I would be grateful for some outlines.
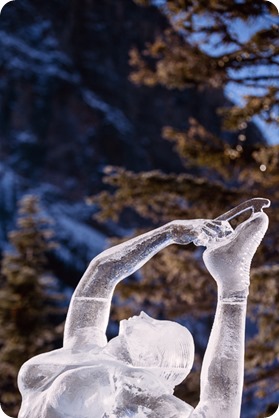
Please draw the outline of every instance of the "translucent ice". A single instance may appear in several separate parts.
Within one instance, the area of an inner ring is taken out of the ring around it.
[[[266,199],[254,199],[245,203],[214,220],[177,220],[105,251],[92,260],[72,296],[65,327],[63,348],[34,357],[25,363],[20,370],[18,382],[22,397],[22,404],[18,418],[126,418],[130,417],[173,418],[201,417],[212,418],[239,418],[243,382],[244,336],[246,305],[249,283],[249,271],[252,258],[267,228],[268,219],[262,209],[270,204]],[[107,343],[106,332],[112,295],[117,283],[138,269],[160,250],[173,243],[185,245],[192,241],[197,245],[207,246],[203,257],[206,266],[217,283],[218,301],[215,319],[202,367],[200,402],[195,409],[173,395],[173,389],[186,378],[191,369],[194,358],[194,341],[189,331],[177,323],[152,319],[144,313],[121,322],[118,336]],[[249,209],[253,210],[250,218],[233,230],[228,221],[241,212]]]

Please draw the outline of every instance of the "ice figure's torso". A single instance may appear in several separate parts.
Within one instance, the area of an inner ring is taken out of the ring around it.
[[[194,409],[171,394],[171,391],[159,381],[155,374],[150,371],[130,366],[105,354],[102,349],[98,349],[87,352],[74,353],[70,350],[61,349],[35,357],[23,365],[19,377],[19,386],[24,399],[18,418],[126,418],[130,417],[139,418],[147,417],[154,418],[188,418]]]

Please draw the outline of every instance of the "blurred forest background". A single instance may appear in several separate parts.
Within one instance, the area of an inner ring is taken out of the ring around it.
[[[262,418],[274,413],[279,402],[279,267],[278,259],[279,153],[279,41],[278,37],[279,19],[276,9],[271,3],[260,0],[101,0],[16,0],[5,5],[0,17],[0,239],[1,265],[0,290],[0,402],[5,412],[15,418],[20,402],[16,379],[20,365],[33,355],[61,346],[64,320],[72,292],[89,261],[107,246],[174,219],[213,218],[244,200],[258,196],[271,199],[270,228],[253,262],[247,324],[245,384],[241,418]],[[202,264],[202,249],[190,245],[186,247],[171,246],[154,257],[140,272],[117,287],[108,332],[109,338],[117,334],[119,320],[144,310],[154,318],[175,320],[188,327],[194,336],[196,348],[195,368],[185,383],[176,389],[176,395],[194,406],[198,403],[200,367],[212,323],[216,300],[216,288]]]

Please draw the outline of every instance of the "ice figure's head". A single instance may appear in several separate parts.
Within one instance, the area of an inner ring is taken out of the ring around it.
[[[161,378],[167,381],[168,384],[173,387],[183,381],[189,373],[192,367],[194,359],[194,342],[191,334],[188,329],[175,322],[159,320],[155,320],[143,312],[141,314],[120,322],[119,336],[124,340],[133,366],[137,367],[152,368],[152,371],[157,374]]]

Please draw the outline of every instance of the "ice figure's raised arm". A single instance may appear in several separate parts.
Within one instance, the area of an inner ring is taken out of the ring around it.
[[[80,281],[72,297],[66,321],[64,336],[64,347],[69,348],[87,349],[94,344],[102,345],[106,345],[106,337],[105,333],[108,324],[111,301],[115,287],[120,281],[133,273],[142,266],[159,251],[169,245],[174,243],[179,244],[187,244],[192,241],[199,239],[200,234],[209,238],[218,235],[222,236],[224,228],[222,222],[218,222],[211,227],[210,221],[198,220],[182,220],[171,222],[161,227],[146,233],[109,249],[105,251],[92,260]]]
[[[236,418],[240,417],[244,370],[244,351],[246,310],[250,276],[250,265],[255,252],[265,233],[268,225],[268,216],[260,210],[263,206],[259,205],[248,220],[239,225],[233,233],[228,237],[215,243],[211,242],[204,253],[203,257],[207,268],[217,283],[218,289],[218,301],[214,323],[204,358],[201,375],[201,391],[200,402],[191,417],[221,418],[225,417]]]

